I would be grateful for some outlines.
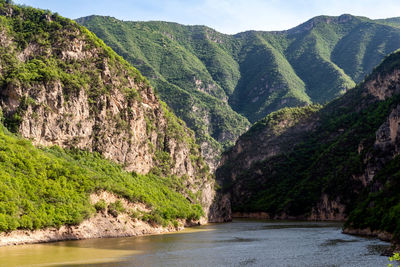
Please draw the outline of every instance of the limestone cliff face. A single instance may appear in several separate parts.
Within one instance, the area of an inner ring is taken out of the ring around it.
[[[368,94],[373,96],[381,101],[400,93],[400,69],[395,69],[390,73],[384,73],[386,74],[377,73],[373,79],[370,79],[363,85],[366,89],[364,95]]]
[[[375,176],[382,167],[396,156],[399,154],[400,138],[400,131],[399,127],[400,121],[400,105],[398,105],[393,108],[375,133],[375,140],[373,146],[373,150],[365,153],[364,158],[365,168],[362,174],[352,177],[356,180],[360,180],[365,187],[370,184]],[[389,73],[381,74],[380,73],[376,74],[374,78],[367,81],[363,86],[365,89],[364,96],[369,95],[373,97],[373,101],[384,101],[400,94],[400,69],[395,69]],[[358,153],[361,154],[368,149],[364,144],[364,140],[361,140],[358,147]]]
[[[376,133],[375,147],[383,151],[387,151],[394,155],[399,153],[400,137],[400,105],[397,105],[392,111],[385,122],[382,124]]]
[[[71,21],[50,14],[39,18],[48,31],[35,34],[23,42],[18,39],[19,29],[1,28],[0,74],[1,78],[0,104],[5,117],[5,124],[11,129],[20,133],[23,137],[31,139],[34,144],[46,146],[56,145],[68,148],[72,147],[99,153],[106,157],[123,165],[126,170],[144,174],[150,172],[161,175],[175,175],[183,178],[184,183],[188,189],[199,196],[198,198],[207,213],[214,196],[214,185],[207,166],[204,162],[199,147],[195,144],[193,132],[186,127],[155,94],[145,78],[91,33],[84,28]],[[20,15],[10,10],[2,14],[7,20]]]
[[[365,168],[362,174],[353,176],[354,179],[361,181],[364,187],[370,185],[373,180],[375,176],[383,166],[399,154],[400,138],[400,105],[397,105],[390,113],[390,114],[382,124],[376,132],[376,138],[373,147],[373,151],[366,153],[364,160],[365,164]],[[358,153],[360,154],[366,149],[361,141],[359,145]]]
[[[341,201],[339,197],[335,199],[331,199],[326,193],[323,193],[320,200],[312,209],[312,210],[311,214],[307,216],[307,219],[321,221],[319,220],[339,221],[343,221],[346,219],[345,206]]]

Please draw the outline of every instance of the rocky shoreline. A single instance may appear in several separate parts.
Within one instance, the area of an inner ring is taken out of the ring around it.
[[[393,238],[393,234],[389,233],[390,232],[374,230],[373,231],[369,228],[364,229],[344,228],[342,232],[346,234],[356,235],[368,237],[373,237],[378,238],[383,241],[391,242]]]
[[[54,242],[59,241],[102,238],[125,237],[160,234],[179,231],[187,227],[203,224],[207,222],[204,217],[199,221],[194,221],[178,220],[178,227],[170,226],[165,227],[152,223],[143,221],[137,218],[133,218],[126,212],[121,212],[116,216],[104,210],[98,212],[90,218],[85,220],[78,225],[66,226],[62,226],[58,228],[53,227],[35,230],[17,230],[6,233],[7,232],[0,233],[0,247],[4,246]],[[134,210],[142,212],[151,212],[144,204],[138,203],[132,203],[109,192],[104,191],[90,196],[91,203],[93,204],[103,199],[107,204],[120,201],[125,210]]]
[[[154,226],[146,222],[139,221],[133,222],[127,221],[123,216],[115,218],[111,218],[99,214],[94,217],[87,220],[76,226],[63,226],[59,228],[49,228],[37,230],[18,230],[7,233],[0,233],[0,247],[4,246],[53,242],[60,241],[101,238],[122,237],[126,237],[146,235],[159,234],[178,231],[184,229],[184,225],[177,228],[169,226],[171,227]]]
[[[394,252],[400,252],[400,243],[396,242],[393,238],[393,234],[390,233],[385,231],[375,230],[371,230],[370,228],[362,229],[357,229],[348,227],[343,229],[342,233],[347,234],[361,236],[366,237],[377,238],[383,241],[390,242],[391,246],[388,250],[383,253],[383,255],[388,256],[392,256]]]

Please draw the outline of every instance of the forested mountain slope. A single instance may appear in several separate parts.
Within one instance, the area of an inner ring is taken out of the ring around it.
[[[310,106],[298,108],[288,108],[272,113],[254,125],[248,132],[241,136],[234,147],[223,155],[222,165],[217,171],[217,178],[222,186],[221,192],[230,199],[233,212],[240,216],[263,212],[262,216],[272,218],[296,218],[322,220],[343,220],[348,218],[347,227],[384,231],[395,234],[395,238],[400,239],[399,214],[400,192],[399,181],[400,167],[399,163],[400,129],[400,50],[389,56],[361,83],[341,97],[324,106]]]
[[[325,103],[339,96],[359,82],[387,55],[400,47],[400,30],[395,24],[396,19],[376,20],[348,15],[343,15],[338,17],[318,16],[290,30],[278,32],[249,31],[233,35],[226,35],[204,26],[187,26],[166,22],[139,22],[121,21],[111,17],[93,16],[77,19],[79,23],[86,26],[144,74],[159,92],[161,97],[195,132],[209,159],[219,153],[213,153],[217,147],[216,141],[224,146],[228,145],[244,132],[250,122],[256,122],[270,113],[284,107],[302,106],[313,103]]]

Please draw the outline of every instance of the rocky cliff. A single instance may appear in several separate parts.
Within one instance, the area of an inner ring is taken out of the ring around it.
[[[199,146],[195,142],[194,133],[186,127],[154,93],[148,82],[144,77],[85,28],[48,11],[17,7],[1,2],[0,7],[1,22],[0,27],[0,87],[0,105],[3,111],[5,125],[12,131],[19,133],[22,137],[30,139],[38,146],[48,146],[57,145],[63,148],[75,148],[92,152],[97,152],[109,159],[123,165],[126,170],[142,174],[151,173],[162,176],[177,176],[196,198],[190,201],[200,202],[207,214],[214,196],[214,185],[207,166],[202,158]]]
[[[393,233],[398,228],[389,226],[380,220],[385,217],[386,222],[398,220],[393,210],[397,203],[399,187],[396,181],[400,168],[397,164],[399,152],[400,71],[400,52],[396,52],[385,59],[365,81],[341,97],[319,110],[308,108],[309,112],[304,113],[304,108],[299,108],[300,119],[296,119],[295,112],[286,110],[271,114],[251,128],[247,133],[240,137],[235,146],[223,156],[223,163],[217,171],[217,180],[223,185],[220,193],[230,199],[233,212],[240,216],[252,214],[269,218],[294,218],[316,220],[343,220],[350,218],[348,224],[352,227],[365,228],[369,227],[373,230],[381,230]],[[372,214],[370,208],[375,209],[381,211],[380,217]],[[394,196],[389,202],[382,200],[387,196]],[[379,196],[381,203],[371,196]],[[362,224],[363,219],[369,221]]]

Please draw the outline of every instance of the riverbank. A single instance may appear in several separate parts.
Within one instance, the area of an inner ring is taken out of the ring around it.
[[[179,225],[175,226],[170,225],[166,227],[134,218],[127,212],[121,212],[117,214],[112,214],[106,210],[98,212],[90,218],[85,220],[78,225],[68,226],[62,226],[58,228],[53,227],[49,228],[34,230],[17,230],[7,233],[0,233],[0,246],[20,245],[25,244],[43,243],[59,241],[118,237],[125,237],[149,235],[180,231],[187,227],[206,223],[204,219],[199,221],[193,221],[189,222],[185,220],[177,220]],[[102,200],[108,205],[119,201],[125,211],[133,211],[147,213],[151,211],[148,207],[140,203],[131,203],[108,192],[104,191],[90,196],[91,203],[94,204]]]
[[[389,233],[390,232],[374,230],[373,231],[369,228],[365,229],[358,229],[348,228],[344,228],[343,231],[343,233],[348,234],[361,236],[368,237],[378,238],[383,241],[388,241],[388,242],[392,241],[393,237],[393,234]]]
[[[69,242],[70,241],[46,244],[0,247],[0,264],[8,267],[19,266],[92,266],[98,264],[102,266],[191,266],[195,265],[202,266],[330,266],[361,266],[365,267],[386,266],[389,262],[387,256],[381,256],[381,251],[386,249],[390,245],[380,240],[342,234],[340,224],[332,222],[281,221],[249,220],[241,219],[228,223],[207,225],[174,233],[162,235],[155,235],[133,238],[113,238],[91,239]]]
[[[271,216],[269,213],[265,212],[233,212],[232,214],[232,218],[246,218],[257,219],[278,220],[287,220],[314,221],[328,221],[341,222],[345,222],[345,218],[341,216],[336,217],[334,216],[326,217],[314,216],[313,214],[310,216],[290,216],[284,213],[277,215]]]
[[[347,227],[349,228],[345,228],[341,231],[345,234],[348,234],[353,235],[360,236],[364,237],[377,238],[383,241],[389,242],[392,244],[391,249],[386,253],[389,257],[390,256],[395,252],[400,252],[400,243],[394,241],[393,236],[394,235],[390,233],[385,231],[375,230],[371,230],[370,228],[362,229],[357,229],[351,228]]]

